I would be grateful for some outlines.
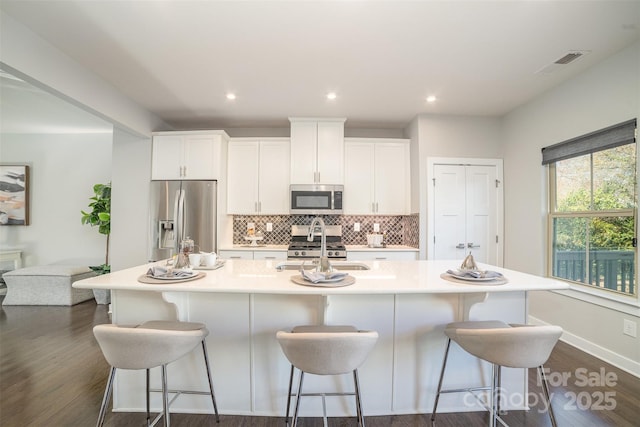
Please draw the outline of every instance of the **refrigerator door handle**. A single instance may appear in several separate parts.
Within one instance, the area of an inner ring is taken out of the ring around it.
[[[175,245],[174,247],[176,255],[179,251],[179,246],[184,237],[183,234],[184,226],[183,222],[184,218],[184,202],[183,189],[176,190],[176,196],[174,204],[174,211],[175,229]]]

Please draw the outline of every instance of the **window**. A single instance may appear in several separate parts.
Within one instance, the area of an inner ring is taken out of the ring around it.
[[[636,259],[636,237],[637,185],[635,129],[637,121],[633,120],[543,149],[543,164],[549,165],[549,236],[549,276],[578,283],[582,285],[630,296],[637,296]]]

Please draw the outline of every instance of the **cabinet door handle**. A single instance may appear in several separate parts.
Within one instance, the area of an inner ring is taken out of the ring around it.
[[[385,260],[388,258],[384,257],[375,257],[376,260]]]
[[[468,243],[467,247],[470,248],[478,248],[481,246],[479,245],[475,245],[472,243]]]
[[[233,259],[242,259],[241,256],[231,256],[228,258]]]
[[[464,243],[458,243],[460,244],[456,245],[456,249],[464,249],[465,247]]]

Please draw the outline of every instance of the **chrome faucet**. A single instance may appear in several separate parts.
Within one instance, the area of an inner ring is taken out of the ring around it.
[[[330,272],[334,270],[331,265],[327,256],[326,243],[326,228],[324,220],[320,217],[315,217],[312,222],[309,228],[309,232],[307,237],[307,241],[312,242],[314,239],[314,233],[316,226],[320,226],[321,230],[321,248],[319,261],[317,266],[316,271],[323,272]]]

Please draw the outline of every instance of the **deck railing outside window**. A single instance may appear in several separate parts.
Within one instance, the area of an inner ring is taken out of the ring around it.
[[[556,251],[554,255],[553,276],[560,278],[582,283],[596,287],[611,290],[629,295],[636,294],[634,261],[635,251],[593,250],[588,252],[582,251]]]

